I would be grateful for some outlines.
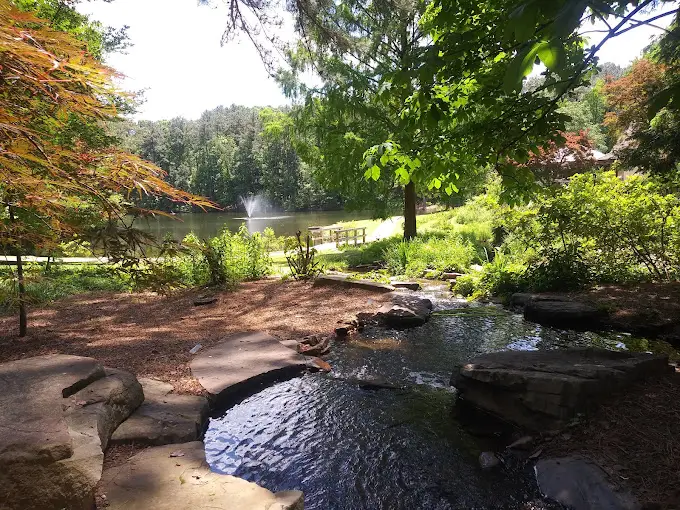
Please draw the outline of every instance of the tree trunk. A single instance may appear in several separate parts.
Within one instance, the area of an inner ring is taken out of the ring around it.
[[[417,233],[416,226],[416,191],[414,182],[410,181],[404,188],[404,239],[409,240],[415,237]]]
[[[16,251],[18,286],[19,312],[19,336],[22,337],[26,336],[27,332],[27,321],[25,291],[23,268],[21,254],[19,250]]]
[[[18,291],[19,313],[19,336],[22,337],[26,336],[27,332],[27,318],[25,302],[26,303],[24,276],[21,249],[18,245],[15,249],[15,253],[17,265]],[[14,222],[14,212],[12,206],[9,206],[9,218],[11,222]]]

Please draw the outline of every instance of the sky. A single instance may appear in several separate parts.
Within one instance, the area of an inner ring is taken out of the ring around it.
[[[226,22],[227,10],[219,0],[217,7],[199,6],[196,0],[116,0],[110,3],[96,0],[80,4],[79,10],[106,25],[117,27],[129,25],[129,35],[134,45],[123,54],[111,54],[106,62],[127,77],[122,82],[123,89],[135,91],[145,89],[146,102],[139,109],[136,119],[158,120],[181,116],[190,119],[197,119],[202,112],[223,105],[239,104],[247,106],[281,106],[289,103],[275,82],[268,75],[256,51],[247,40],[235,41],[221,47],[220,41]],[[609,41],[599,53],[600,63],[609,61],[625,66],[638,56],[653,36],[661,32],[657,29],[641,26]],[[658,21],[665,27],[670,21],[670,17]]]

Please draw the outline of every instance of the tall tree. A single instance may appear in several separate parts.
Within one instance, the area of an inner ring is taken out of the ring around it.
[[[422,153],[421,141],[411,133],[399,132],[400,116],[403,106],[415,89],[406,81],[386,89],[383,77],[399,70],[416,72],[427,40],[418,23],[426,4],[420,1],[411,2],[344,0],[336,3],[319,3],[312,19],[302,18],[300,30],[301,37],[297,51],[289,53],[292,72],[280,74],[279,78],[285,90],[304,97],[305,107],[294,115],[300,138],[313,146],[301,154],[311,156],[307,161],[312,164],[322,180],[341,190],[357,194],[361,205],[373,204],[375,209],[384,214],[385,204],[395,185],[402,187],[405,222],[404,237],[408,239],[416,235],[415,209],[417,185],[432,186],[422,168],[436,166],[436,161],[417,159]],[[367,171],[364,163],[365,151],[390,138],[411,156],[412,166],[406,171],[372,186],[361,182],[366,175],[377,182],[381,169],[373,165]],[[318,73],[324,83],[320,88],[308,89],[295,80],[300,73],[312,69]]]

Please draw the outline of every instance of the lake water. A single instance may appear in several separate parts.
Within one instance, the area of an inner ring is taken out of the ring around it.
[[[321,226],[330,225],[336,222],[370,218],[370,213],[362,212],[332,211],[317,211],[315,212],[292,212],[272,213],[247,219],[245,212],[213,213],[180,213],[171,218],[161,216],[154,218],[137,220],[136,226],[153,234],[160,239],[170,232],[177,241],[183,239],[188,233],[193,232],[201,238],[213,237],[225,227],[232,231],[236,231],[244,222],[251,232],[260,232],[268,227],[272,228],[277,236],[294,236],[297,230],[304,230],[311,226]]]

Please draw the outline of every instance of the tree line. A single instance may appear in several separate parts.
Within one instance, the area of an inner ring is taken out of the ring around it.
[[[343,205],[342,195],[319,183],[313,176],[309,166],[302,162],[295,149],[290,132],[286,127],[286,112],[278,109],[230,105],[204,112],[198,120],[188,120],[182,117],[157,121],[123,121],[112,124],[111,128],[124,148],[157,165],[167,172],[167,181],[174,187],[208,198],[223,208],[234,209],[242,207],[241,197],[263,195],[271,207],[277,210],[293,211],[301,210],[338,209]],[[145,205],[156,209],[178,212],[178,205],[160,196],[150,196],[143,199]]]

